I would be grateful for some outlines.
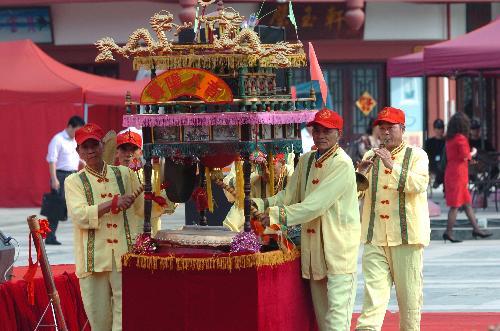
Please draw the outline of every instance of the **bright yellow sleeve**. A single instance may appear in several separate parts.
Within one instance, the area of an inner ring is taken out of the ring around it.
[[[76,226],[82,229],[99,229],[98,206],[96,204],[89,206],[87,201],[82,182],[77,173],[70,176],[65,180],[65,196],[68,213]]]
[[[418,148],[412,148],[412,152],[408,169],[406,174],[402,174],[403,164],[394,164],[388,184],[389,188],[397,190],[400,184],[404,182],[403,191],[407,193],[421,193],[427,191],[429,181],[428,158],[426,152]],[[400,177],[404,175],[404,179]]]
[[[232,166],[231,164],[231,169],[229,173],[224,177],[223,182],[225,184],[229,186],[234,188],[235,186],[236,177],[235,168],[235,163],[233,162]],[[230,203],[233,203],[235,201],[235,197],[231,194],[225,190],[223,190],[224,193],[227,199]]]
[[[344,160],[335,167],[332,172],[321,181],[316,189],[312,192],[301,202],[288,205],[277,205],[269,208],[269,213],[271,224],[284,224],[289,226],[306,223],[313,220],[318,217],[325,214],[326,210],[330,208],[335,202],[343,194],[346,189],[345,183],[347,178],[354,175],[352,164],[350,160]],[[293,177],[298,172],[295,172]]]

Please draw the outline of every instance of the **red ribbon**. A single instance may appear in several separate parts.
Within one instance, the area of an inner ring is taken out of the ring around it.
[[[151,200],[155,202],[161,206],[162,207],[166,207],[167,205],[166,199],[160,196],[156,196],[155,194],[151,192],[152,193],[144,193],[144,199],[147,200]]]
[[[46,238],[48,233],[51,232],[48,221],[45,219],[39,219],[39,230],[30,232],[29,237],[29,264],[28,269],[23,277],[23,278],[27,283],[27,288],[28,300],[31,305],[34,305],[35,302],[34,297],[34,280],[40,259],[41,255],[40,251],[37,252],[37,258],[36,262],[33,262],[32,253],[32,239],[34,235],[40,235],[42,239]]]
[[[118,203],[119,195],[117,194],[113,196],[111,207],[111,213],[114,214],[118,214],[121,210],[122,209],[118,208]]]
[[[208,209],[208,198],[206,190],[202,188],[198,187],[193,192],[191,197],[193,200],[195,204],[197,211],[203,211],[207,209]]]

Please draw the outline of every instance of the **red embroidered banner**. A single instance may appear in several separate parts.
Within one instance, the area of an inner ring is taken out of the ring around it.
[[[227,83],[214,74],[206,70],[194,68],[181,68],[179,69],[169,70],[154,78],[144,89],[141,95],[141,104],[155,104],[163,102],[171,101],[183,96],[188,96],[203,100],[207,103],[221,104],[233,102],[233,95],[231,90]]]

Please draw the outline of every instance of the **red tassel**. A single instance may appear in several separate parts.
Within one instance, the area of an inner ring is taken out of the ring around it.
[[[40,256],[41,255],[37,254],[37,261],[33,262],[31,251],[32,241],[32,235],[30,232],[29,237],[29,264],[28,269],[23,277],[23,278],[27,283],[27,290],[28,302],[32,305],[36,304],[35,303],[34,296],[34,278],[36,274],[38,266]]]
[[[166,207],[167,205],[166,199],[160,196],[157,196],[153,193],[145,193],[144,195],[144,199],[147,200],[151,200],[155,202],[161,206],[162,207]]]
[[[193,192],[191,197],[193,200],[195,204],[197,211],[202,211],[207,209],[208,207],[208,198],[206,190],[202,188],[198,187]]]
[[[35,240],[31,232],[30,232],[28,240],[29,242],[29,264],[28,269],[23,277],[23,278],[27,283],[27,289],[28,301],[31,305],[35,305],[34,290],[34,278],[36,274],[41,254],[37,251],[37,258],[36,262],[33,262],[32,253],[32,241]],[[44,240],[46,238],[48,233],[51,232],[48,221],[45,219],[38,219],[40,229],[35,233],[40,235]]]

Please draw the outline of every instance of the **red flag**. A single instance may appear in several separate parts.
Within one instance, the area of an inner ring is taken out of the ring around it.
[[[323,104],[326,105],[327,97],[327,85],[320,67],[313,47],[311,42],[309,42],[309,54],[310,70],[311,80],[316,80],[319,82],[321,94],[323,100]]]
[[[297,93],[296,88],[295,86],[291,86],[290,91],[292,99],[294,102],[297,98]]]

